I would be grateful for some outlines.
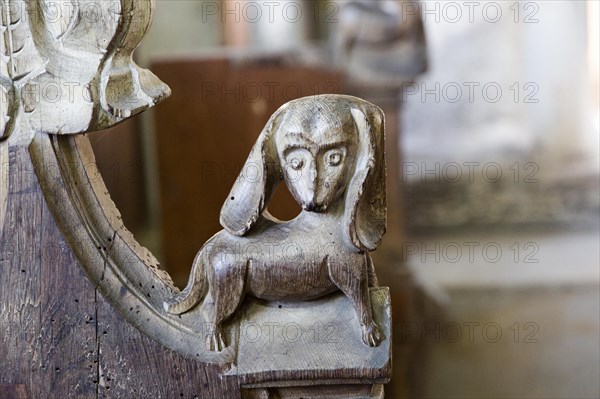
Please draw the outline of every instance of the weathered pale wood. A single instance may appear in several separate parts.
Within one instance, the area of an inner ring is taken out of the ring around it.
[[[74,187],[79,186],[81,182],[86,181],[83,179],[80,180],[76,179],[77,184],[76,184],[68,179],[74,177],[60,174],[56,175],[51,173],[57,170],[68,171],[75,173],[83,173],[88,176],[98,175],[91,169],[92,165],[92,158],[86,158],[86,156],[91,156],[91,153],[85,149],[87,146],[86,141],[75,138],[65,138],[63,139],[56,139],[55,142],[56,148],[63,148],[62,155],[68,155],[67,159],[71,161],[63,163],[58,162],[59,156],[56,158],[42,158],[40,159],[54,160],[50,162],[42,162],[38,159],[36,162],[38,163],[38,168],[37,172],[40,173],[40,176],[45,179],[46,183],[51,182],[52,184],[47,187],[48,193],[52,193],[52,198],[49,198],[53,207],[56,207],[55,214],[60,214],[59,220],[63,223],[67,223],[68,230],[73,238],[72,234],[77,234],[78,231],[83,232],[85,234],[90,234],[90,232],[78,224],[77,219],[69,218],[68,203],[69,205],[68,195],[64,196],[67,191],[76,189]],[[129,296],[127,295],[123,296],[123,293],[128,293],[127,286],[115,285],[114,282],[110,283],[110,272],[112,271],[110,267],[105,268],[103,262],[100,274],[92,270],[91,272],[86,268],[94,281],[98,284],[98,289],[103,290],[108,292],[109,298],[116,298],[114,304],[119,308],[120,306],[126,315],[129,308],[124,309],[123,305],[127,305]],[[104,247],[97,248],[94,244],[90,250],[90,240],[72,241],[76,244],[72,246],[75,251],[92,251],[86,256],[92,256],[92,260],[95,252],[101,254],[108,253],[110,258],[112,249],[104,249]],[[106,199],[101,199],[105,194],[103,190],[91,190],[95,192],[90,198],[103,204],[102,206],[84,206],[80,211],[88,209],[86,211],[100,210],[103,212],[110,210],[105,203]],[[35,142],[31,150],[35,157],[42,153],[39,146],[41,143],[49,141],[40,140]],[[126,239],[128,237],[125,230],[122,230],[122,226],[117,231],[120,233],[112,237],[113,242],[118,242],[117,238],[124,234]],[[93,184],[88,181],[87,188],[92,187],[97,187],[101,182],[91,178]],[[74,168],[71,170],[66,166],[71,165],[82,165],[80,164],[86,165],[86,168]],[[58,163],[58,167],[40,168],[41,165],[53,165],[53,162]],[[73,156],[84,156],[81,154],[87,154],[77,162],[73,162]],[[335,375],[340,378],[346,378],[341,370]],[[198,337],[201,338],[196,342],[200,343],[196,349],[203,347],[202,337]],[[100,216],[93,216],[93,211],[91,216],[85,216],[84,220],[88,220],[91,218]],[[118,289],[118,293],[109,291],[111,287],[114,289]],[[113,370],[118,370],[121,365],[119,362]],[[33,176],[33,172],[30,166],[29,174]],[[132,331],[136,331],[130,328],[128,334],[132,334]],[[82,146],[77,151],[73,150],[78,146]],[[110,348],[115,348],[115,345],[110,344]],[[138,308],[134,308],[134,313],[140,309]],[[77,199],[78,198],[78,194],[73,193]],[[98,378],[100,378],[102,373],[98,373]],[[146,317],[147,312],[144,315],[139,317]],[[71,221],[70,226],[66,221]],[[92,238],[97,236],[95,236],[92,231]],[[51,152],[51,154],[57,155],[55,152]],[[121,341],[127,341],[124,337]],[[108,370],[105,374],[111,374]],[[149,276],[153,275],[151,270]],[[191,315],[191,317],[195,317],[198,315]],[[106,243],[110,244],[107,238]],[[88,266],[93,265],[93,263],[86,265]],[[90,174],[85,174],[85,170]],[[44,174],[49,172],[49,176]],[[108,336],[109,330],[106,329]],[[100,333],[104,336],[103,332],[104,330]],[[40,154],[35,155],[38,151]],[[113,372],[114,375],[119,373]],[[114,218],[118,220],[118,216]],[[96,334],[100,334],[98,330]],[[248,356],[252,356],[251,352]],[[138,277],[143,276],[138,274]],[[127,336],[127,333],[122,336]],[[94,227],[93,225],[87,227]],[[103,381],[99,379],[96,381]],[[76,146],[71,148],[70,146]],[[106,259],[101,257],[100,259]],[[160,281],[158,278],[156,281]]]
[[[388,382],[391,371],[391,312],[388,288],[372,288],[370,292],[374,319],[385,337],[389,338],[382,341],[377,349],[366,346],[356,325],[356,315],[352,306],[342,293],[335,294],[316,300],[296,303],[284,302],[268,302],[248,299],[240,311],[242,315],[238,345],[237,366],[227,374],[238,375],[240,384],[245,387],[277,387],[307,385],[382,384]]]
[[[3,121],[0,132],[0,138],[8,137],[12,144],[27,144],[35,132],[58,134],[82,133],[107,128],[149,108],[169,95],[170,89],[148,70],[142,69],[133,62],[132,54],[148,30],[154,8],[154,0],[137,1],[133,0],[103,1],[84,0],[64,1],[47,1],[3,0],[0,4],[2,30],[0,44],[0,52],[3,62],[0,67],[1,90],[8,99],[8,122],[4,122],[5,115],[0,116]]]
[[[242,399],[262,399],[274,397],[280,399],[296,399],[300,398],[321,399],[325,398],[330,399],[384,399],[383,385],[364,385],[354,384],[356,385],[332,386],[324,385],[296,387],[280,387],[269,390],[258,388],[253,388],[242,390]]]
[[[118,219],[118,213],[106,196],[101,180],[89,176],[98,176],[93,165],[93,157],[86,139],[65,137],[52,139],[47,136],[40,136],[34,143],[31,149],[37,166],[37,170],[47,190],[49,203],[68,237],[74,251],[89,263],[81,264],[98,290],[107,296],[114,306],[132,322],[148,334],[168,346],[172,345],[185,351],[193,358],[198,358],[197,354],[208,356],[205,351],[202,317],[197,311],[184,315],[181,321],[190,332],[181,331],[174,327],[167,327],[171,333],[165,334],[163,318],[156,319],[157,309],[170,291],[155,290],[165,281],[160,278],[161,273],[146,265],[148,258],[145,251],[137,246]],[[311,380],[327,379],[354,380],[361,374],[374,377],[367,364],[362,361],[354,365],[348,365],[344,368],[314,373]],[[263,377],[254,376],[264,381],[281,379],[277,373],[265,372]],[[379,371],[382,383],[387,379],[387,365]],[[101,232],[98,228],[110,228],[113,236]],[[355,335],[357,330],[344,328],[343,332]],[[243,354],[248,359],[255,355],[251,352]],[[391,332],[385,329],[386,340],[390,338]],[[188,340],[175,340],[176,335]],[[94,222],[82,225],[81,220]],[[57,167],[43,168],[54,163]],[[98,241],[99,237],[108,237],[103,241]],[[104,243],[107,247],[95,244],[97,242]],[[74,203],[79,205],[77,209],[72,208]],[[218,359],[219,354],[215,354],[212,359]],[[361,372],[360,367],[368,367]],[[351,313],[351,304],[347,302]],[[129,334],[136,330],[129,329]]]
[[[240,376],[240,383],[245,387],[272,388],[284,386],[313,385],[375,384],[388,382],[391,369],[391,339],[389,297],[376,290],[377,281],[368,251],[376,249],[385,230],[384,115],[378,107],[354,97],[335,95],[300,98],[283,106],[268,121],[223,206],[220,220],[225,229],[209,240],[197,255],[188,285],[181,293],[165,301],[165,308],[170,314],[187,315],[190,310],[205,321],[206,350],[223,354],[232,349],[236,355],[236,362],[227,373]],[[299,216],[290,222],[281,222],[271,217],[265,208],[280,181],[284,182],[303,210]],[[280,323],[288,327],[292,323],[301,339],[296,342],[288,338],[273,340],[273,328],[265,334],[271,339],[264,340],[264,327],[276,327]],[[301,333],[311,329],[326,329],[327,323],[340,334],[337,341],[323,342]],[[250,306],[248,296],[279,304],[275,306]],[[249,337],[248,326],[254,326],[257,341]],[[246,304],[243,318],[238,310],[242,304]],[[225,327],[227,323],[240,326],[232,330]],[[326,296],[340,291],[346,296]],[[307,305],[288,305],[311,300]]]

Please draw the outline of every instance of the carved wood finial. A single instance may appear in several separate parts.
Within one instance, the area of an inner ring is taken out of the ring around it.
[[[0,57],[3,61],[0,68],[0,95],[4,105],[0,119],[0,140],[10,139],[11,144],[28,144],[35,133],[64,134],[83,133],[107,128],[150,107],[171,94],[169,88],[150,72],[139,67],[132,61],[132,55],[147,31],[150,24],[154,7],[154,1],[122,0],[118,1],[68,0],[59,1],[39,0],[0,0],[1,24]]]
[[[378,326],[373,322],[368,289],[376,286],[375,274],[368,252],[377,248],[385,231],[386,213],[385,198],[384,115],[379,108],[361,99],[339,95],[322,95],[295,100],[281,107],[267,123],[222,208],[221,223],[225,229],[213,237],[197,255],[189,284],[183,292],[164,304],[169,313],[180,314],[188,310],[206,296],[208,321],[215,326],[207,338],[208,350],[221,351],[226,346],[221,329],[223,323],[239,306],[245,295],[272,301],[300,301],[318,298],[339,290],[347,296],[355,308],[364,344],[377,347],[382,338]],[[282,179],[304,211],[291,222],[278,222],[266,210],[270,197]],[[250,245],[258,249],[250,252]]]

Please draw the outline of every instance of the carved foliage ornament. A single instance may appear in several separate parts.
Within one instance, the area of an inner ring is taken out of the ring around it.
[[[34,131],[55,134],[83,133],[107,128],[150,107],[170,94],[169,88],[150,72],[140,68],[132,61],[132,54],[149,28],[153,11],[153,1],[123,0],[116,1],[78,0],[0,0],[1,25],[0,58],[0,95],[3,105],[0,120],[0,138],[10,138],[12,144],[28,144]]]
[[[150,24],[154,7],[154,0],[0,0],[0,226],[3,226],[8,190],[8,145],[28,145],[36,133],[61,134],[84,133],[107,128],[152,106],[170,95],[170,89],[150,72],[140,68],[132,61],[132,54],[145,34]]]

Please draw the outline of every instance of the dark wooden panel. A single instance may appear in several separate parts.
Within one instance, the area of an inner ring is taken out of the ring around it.
[[[144,163],[139,125],[141,116],[137,116],[125,122],[109,129],[91,134],[89,136],[95,155],[98,168],[109,191],[112,199],[121,213],[126,226],[135,233],[141,229],[147,227],[148,213],[148,205],[146,199],[144,173]]]
[[[295,98],[317,94],[342,92],[342,75],[332,72],[308,67],[287,65],[279,58],[232,61],[224,58],[214,58],[199,60],[173,61],[154,64],[153,69],[171,88],[174,95],[156,109],[157,141],[161,187],[162,231],[166,266],[178,285],[185,284],[194,256],[205,241],[222,228],[218,221],[220,209],[251,148],[271,114],[284,103]],[[299,207],[282,185],[268,208],[274,216],[289,220],[299,213]]]
[[[0,384],[0,399],[27,399],[28,397],[25,385],[21,384],[14,384],[8,385]]]
[[[35,183],[35,175],[30,163],[15,164],[15,161],[28,157],[27,150],[11,148],[9,152],[9,158],[12,164],[10,168],[8,205],[3,234],[0,240],[0,362],[0,384],[7,385],[23,384],[26,389],[38,383],[40,373],[42,373],[40,337],[40,315],[42,299],[40,293],[40,247],[43,200],[41,192]]]
[[[98,302],[98,344],[100,349],[99,390],[99,397],[121,398],[236,398],[240,396],[236,379],[220,378],[218,368],[189,359],[165,348],[145,336],[121,318],[115,315],[115,310],[101,297]]]
[[[17,398],[135,398],[140,397],[163,398],[239,398],[238,384],[235,378],[220,378],[218,369],[184,357],[163,347],[143,335],[119,316],[87,280],[57,227],[45,203],[26,149],[12,149],[10,153],[11,173],[7,221],[0,242],[0,397]]]
[[[38,382],[29,388],[33,397],[63,397],[92,398],[96,396],[97,353],[98,349],[96,342],[96,296],[95,291],[79,267],[68,245],[57,230],[50,212],[44,202],[41,229],[42,230],[39,284],[41,288],[40,337],[40,361],[42,366],[38,376]]]

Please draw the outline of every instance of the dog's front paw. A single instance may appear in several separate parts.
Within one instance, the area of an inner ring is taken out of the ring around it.
[[[362,326],[361,325],[362,331],[362,338],[365,344],[371,347],[375,347],[379,345],[383,338],[383,336],[378,326],[373,322]]]
[[[224,350],[226,346],[225,342],[223,338],[223,334],[219,331],[215,331],[215,332],[208,334],[206,340],[206,347],[208,351],[215,352],[220,352]]]

